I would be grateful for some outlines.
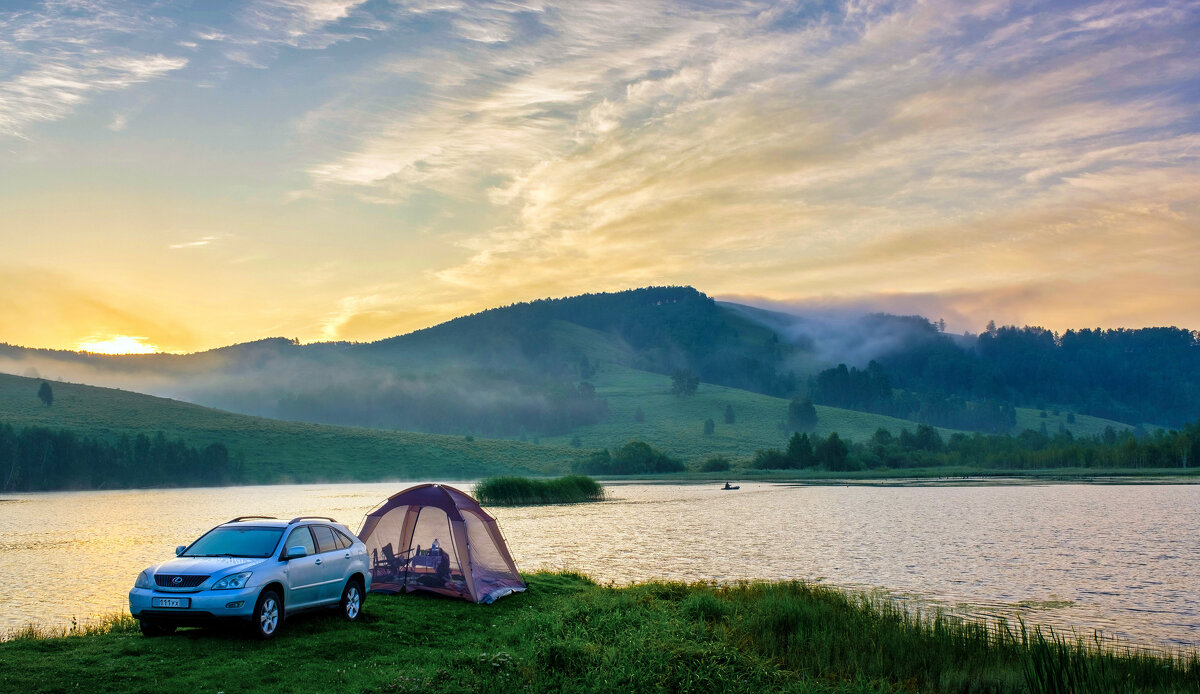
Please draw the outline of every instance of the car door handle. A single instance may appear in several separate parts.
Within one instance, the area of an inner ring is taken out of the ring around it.
[[[321,565],[322,562],[320,558],[316,559],[314,563],[317,565]]]
[[[343,558],[350,559],[351,555],[350,553],[346,553]]]

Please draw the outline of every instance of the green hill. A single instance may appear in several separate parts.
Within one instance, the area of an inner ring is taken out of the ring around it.
[[[598,396],[608,399],[609,417],[602,423],[580,427],[569,434],[542,438],[542,442],[566,447],[576,436],[582,449],[613,448],[635,439],[647,441],[672,455],[690,462],[699,462],[710,456],[720,454],[734,460],[749,458],[759,449],[784,447],[791,432],[785,424],[788,400],[721,386],[701,384],[694,396],[680,397],[672,394],[670,377],[605,363],[592,378]],[[902,429],[915,430],[916,422],[874,414],[817,405],[817,433],[823,436],[835,431],[844,439],[861,442],[870,438],[878,428],[884,428],[897,435]],[[1068,424],[1065,412],[1040,419],[1040,411],[1018,408],[1016,434],[1027,428],[1038,429],[1043,421],[1052,435],[1061,425],[1077,437],[1099,435],[1107,425],[1119,431],[1129,427],[1118,422],[1080,415]],[[703,435],[703,422],[710,418],[715,422],[714,434]],[[733,408],[735,422],[728,425],[724,419],[727,405]],[[939,429],[944,438],[955,430]],[[640,408],[643,414],[642,422],[637,421],[636,412]]]
[[[77,434],[113,440],[122,435],[153,434],[160,431],[170,439],[179,438],[194,446],[223,443],[234,457],[243,457],[247,483],[258,483],[393,479],[472,478],[497,474],[552,474],[567,470],[580,453],[571,448],[498,440],[469,440],[460,436],[447,436],[290,422],[235,414],[178,401],[119,390],[51,381],[54,403],[47,408],[36,397],[41,380],[0,374],[0,421],[18,428],[36,426],[69,430]]]
[[[112,440],[123,435],[163,433],[196,446],[222,442],[234,456],[243,457],[248,483],[331,480],[447,477],[475,477],[499,474],[556,474],[567,471],[588,450],[618,447],[632,440],[642,440],[688,462],[699,462],[717,453],[735,460],[751,457],[757,449],[783,446],[790,433],[782,426],[787,400],[703,383],[695,396],[680,398],[670,394],[670,378],[609,364],[595,377],[598,395],[609,400],[610,415],[606,422],[578,429],[582,448],[571,448],[569,435],[522,441],[449,436],[291,422],[236,414],[173,400],[113,389],[52,381],[54,404],[48,408],[36,398],[40,380],[0,374],[0,421],[17,427],[42,426]],[[847,439],[863,440],[881,426],[895,431],[916,426],[912,422],[834,408],[819,407],[818,432],[837,431]],[[713,436],[702,435],[703,420],[710,417],[719,423]],[[730,426],[723,421],[726,404],[734,406],[736,422]],[[645,414],[643,423],[635,421],[634,413],[640,406]]]
[[[41,380],[0,374],[0,421],[17,427],[40,426],[113,441],[122,435],[162,434],[198,447],[221,442],[243,463],[247,483],[396,479],[471,478],[501,474],[561,474],[590,450],[619,447],[632,440],[642,440],[693,465],[718,454],[737,462],[750,458],[757,449],[784,447],[790,432],[784,422],[788,400],[721,386],[701,384],[694,396],[680,397],[671,394],[671,378],[606,362],[591,376],[598,396],[607,400],[609,416],[600,423],[579,427],[568,434],[537,438],[527,442],[303,423],[241,415],[174,400],[120,390],[52,381],[54,404],[48,408],[36,397]],[[866,441],[879,427],[895,432],[916,427],[915,422],[819,405],[816,432],[823,435],[836,430],[845,440]],[[1079,415],[1069,424],[1064,413],[1040,418],[1040,411],[1023,409],[1018,410],[1018,429],[1046,427],[1053,434],[1061,425],[1077,437],[1099,434],[1107,427],[1127,428],[1120,423]],[[585,337],[578,326],[560,326],[563,336]],[[703,422],[711,417],[715,424],[714,434],[703,435]],[[726,406],[733,407],[735,422],[725,423]],[[615,351],[609,342],[592,340],[590,344]]]
[[[1048,435],[1054,436],[1061,428],[1071,433],[1075,438],[1101,436],[1109,426],[1117,432],[1135,428],[1125,423],[1093,416],[1076,414],[1073,422],[1069,421],[1069,413],[1063,410],[1048,410],[1046,418],[1041,417],[1042,410],[1017,407],[1016,412],[1016,425],[1011,432],[1015,434],[1028,429],[1037,430],[1045,423]]]
[[[892,417],[910,418],[947,427],[996,432],[1016,432],[1045,425],[1052,436],[1061,424],[1074,434],[1088,436],[1126,424],[1079,415],[1073,424],[1061,412],[1106,411],[1098,391],[1087,396],[1097,404],[1091,410],[1067,391],[1045,398],[1014,398],[971,350],[964,351],[965,338],[944,335],[923,318],[873,315],[845,323],[808,319],[714,301],[691,287],[653,287],[622,292],[540,300],[492,309],[404,335],[364,344],[332,343],[304,345],[276,337],[189,355],[99,355],[29,349],[0,344],[0,371],[94,384],[171,397],[246,415],[331,425],[508,439],[540,437],[563,445],[577,436],[584,445],[617,445],[636,435],[690,457],[700,451],[750,456],[756,448],[779,445],[780,398],[808,392],[821,409],[818,430],[861,440],[881,426],[894,431],[909,425]],[[700,395],[678,402],[663,394],[666,375],[677,369],[689,369],[705,384]],[[609,401],[610,417],[581,381],[592,382]],[[709,416],[719,425],[707,442],[695,439]],[[1061,414],[1040,418],[1040,411],[1013,407],[1018,403],[1059,409]],[[733,427],[723,427],[726,403],[741,411]],[[648,418],[639,424],[631,419],[641,397]],[[1041,367],[1036,379],[1052,379],[1057,371]],[[976,393],[959,382],[992,384]]]

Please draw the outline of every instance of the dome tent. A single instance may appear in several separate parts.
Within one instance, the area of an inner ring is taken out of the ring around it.
[[[371,556],[372,592],[394,593],[404,591],[424,590],[481,603],[489,603],[509,593],[524,591],[526,587],[520,577],[495,519],[483,510],[475,499],[460,490],[441,484],[424,484],[409,488],[390,497],[366,515],[359,536]]]

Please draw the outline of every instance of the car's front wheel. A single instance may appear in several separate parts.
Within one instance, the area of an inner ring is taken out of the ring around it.
[[[272,589],[262,591],[260,595],[253,613],[250,626],[253,634],[260,639],[269,639],[275,636],[281,624],[284,615],[282,600],[276,591]]]
[[[350,621],[356,621],[361,613],[364,596],[362,582],[357,578],[352,578],[347,583],[344,589],[340,603],[340,612],[342,617]]]
[[[141,632],[144,636],[151,637],[163,636],[171,634],[177,629],[174,625],[168,625],[148,619],[143,619],[139,621],[139,627]]]

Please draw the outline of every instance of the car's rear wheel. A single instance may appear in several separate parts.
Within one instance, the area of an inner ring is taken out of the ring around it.
[[[269,639],[274,637],[278,631],[284,616],[282,600],[277,592],[271,588],[263,591],[260,595],[253,613],[250,626],[255,637],[262,639]]]
[[[148,619],[143,619],[139,621],[139,627],[142,634],[148,637],[155,637],[168,635],[173,633],[177,628],[173,625],[169,625]]]
[[[357,578],[352,578],[347,583],[344,589],[340,603],[340,612],[343,618],[350,621],[356,621],[360,615],[364,598],[362,582]]]

